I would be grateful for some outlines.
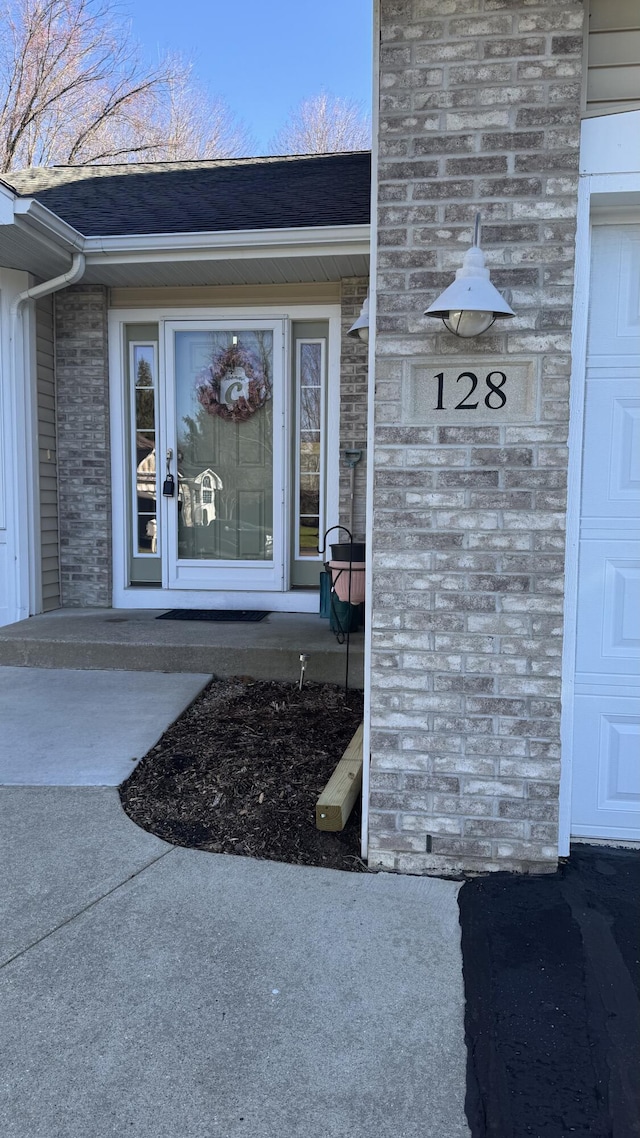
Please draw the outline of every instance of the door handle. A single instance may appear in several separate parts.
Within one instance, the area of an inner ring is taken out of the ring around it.
[[[170,465],[173,455],[172,449],[168,449],[166,453],[166,476],[163,485],[162,494],[166,497],[175,497],[175,480],[170,468]]]

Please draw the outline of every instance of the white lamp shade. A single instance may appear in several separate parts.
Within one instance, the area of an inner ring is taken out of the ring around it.
[[[364,340],[368,340],[369,322],[369,298],[365,297],[360,313],[357,319],[348,331],[348,336],[357,337]]]
[[[514,317],[515,314],[504,298],[491,283],[489,271],[484,264],[484,256],[480,248],[473,246],[465,255],[462,268],[457,270],[455,279],[423,314],[444,319],[452,312],[484,312],[491,313],[494,319]]]

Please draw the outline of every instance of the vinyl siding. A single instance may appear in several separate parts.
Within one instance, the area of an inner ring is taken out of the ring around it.
[[[333,282],[302,284],[274,285],[171,287],[132,288],[114,287],[110,289],[110,308],[141,307],[145,308],[204,307],[215,307],[254,306],[270,304],[289,304],[340,303],[340,280]]]
[[[591,0],[588,39],[588,64],[586,102],[586,115],[591,116],[640,109],[640,0]]]
[[[39,491],[42,589],[42,610],[46,612],[60,607],[59,539],[58,520],[57,459],[55,397],[53,309],[53,300],[49,295],[36,303],[36,350],[39,468]]]

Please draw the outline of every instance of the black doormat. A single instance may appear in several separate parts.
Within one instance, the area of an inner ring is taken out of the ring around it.
[[[269,611],[241,610],[218,610],[186,609],[184,610],[172,610],[161,614],[155,619],[194,621],[233,622],[259,622],[269,615]]]

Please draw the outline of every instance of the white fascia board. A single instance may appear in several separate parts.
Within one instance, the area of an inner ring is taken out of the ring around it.
[[[211,259],[254,259],[258,256],[273,257],[351,255],[368,255],[370,246],[370,225],[252,230],[178,234],[99,236],[85,238],[83,249],[87,257],[87,264],[122,263]]]

